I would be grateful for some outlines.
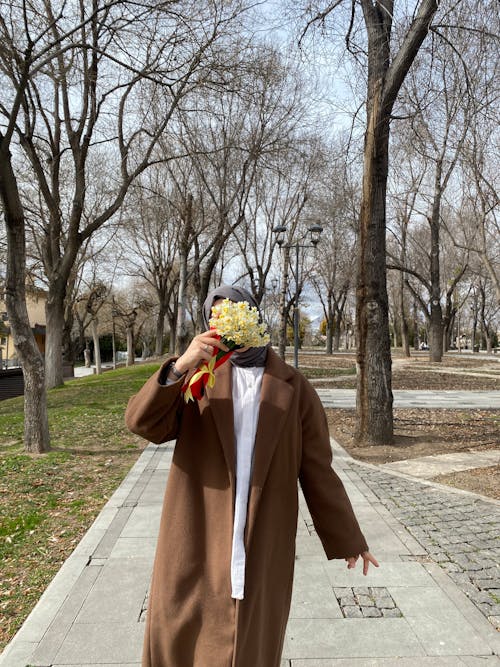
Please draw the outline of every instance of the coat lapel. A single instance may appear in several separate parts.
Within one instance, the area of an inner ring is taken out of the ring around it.
[[[247,540],[249,544],[257,514],[261,491],[265,483],[273,456],[287,418],[294,391],[292,386],[288,381],[293,375],[293,370],[283,362],[273,350],[269,349],[267,362],[262,382],[260,406],[254,449],[254,458],[247,517]]]
[[[232,396],[232,368],[230,362],[225,362],[216,371],[216,381],[213,388],[205,387],[206,395],[222,446],[227,467],[229,472],[230,482],[234,490],[235,472],[235,445],[234,422]]]
[[[294,390],[288,380],[292,376],[291,369],[283,363],[276,353],[270,348],[269,356],[262,382],[259,415],[254,448],[254,461],[251,485],[263,488],[272,458],[288,413]]]

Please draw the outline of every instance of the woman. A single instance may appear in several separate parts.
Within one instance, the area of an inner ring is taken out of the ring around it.
[[[202,360],[210,360],[214,348],[227,349],[209,329],[193,339],[183,356],[169,359],[130,400],[125,414],[128,429],[155,443],[177,439],[165,495],[151,585],[143,651],[142,667],[279,667],[292,592],[298,507],[297,479],[301,485],[312,518],[328,559],[345,558],[352,569],[361,555],[365,575],[370,562],[378,566],[367,546],[342,483],[331,467],[331,450],[325,413],[316,392],[301,374],[283,362],[270,347],[241,349],[216,370],[216,384],[197,402],[185,404],[180,387]],[[213,304],[224,298],[257,305],[249,292],[239,287],[222,286],[209,293],[203,309],[206,328]]]

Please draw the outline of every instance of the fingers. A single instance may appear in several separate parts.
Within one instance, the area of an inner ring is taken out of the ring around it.
[[[201,353],[200,360],[208,361],[213,356],[215,348],[225,351],[228,351],[227,346],[219,340],[217,332],[212,330],[213,331],[206,332],[195,337],[192,342]]]
[[[219,339],[219,335],[216,330],[210,330],[198,335],[192,340],[194,341],[198,339],[204,344],[212,347],[216,347],[224,351],[229,351],[229,348]]]
[[[176,367],[181,373],[195,368],[204,361],[207,362],[211,359],[216,348],[224,351],[228,351],[228,347],[220,341],[216,330],[210,330],[194,337],[185,352],[176,362]]]
[[[379,563],[378,562],[373,555],[369,552],[364,552],[360,555],[362,555],[363,561],[363,573],[365,576],[368,572],[369,568],[369,564],[372,563],[375,567],[379,567]]]
[[[354,556],[356,557],[351,557],[344,559],[348,562],[347,567],[349,569],[351,569],[355,567],[359,556]]]
[[[369,568],[369,564],[372,563],[375,567],[379,567],[379,563],[375,558],[370,552],[366,551],[361,554],[363,561],[363,575],[367,575]],[[350,569],[354,568],[360,555],[350,557],[346,558],[345,559],[348,564],[347,566],[349,570]]]

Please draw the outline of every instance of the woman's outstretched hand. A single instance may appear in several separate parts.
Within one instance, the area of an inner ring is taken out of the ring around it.
[[[372,563],[375,567],[379,567],[379,563],[369,551],[365,551],[360,554],[363,560],[363,575],[367,575],[370,563]],[[360,555],[356,555],[345,559],[347,563],[347,568],[350,569],[354,568]]]

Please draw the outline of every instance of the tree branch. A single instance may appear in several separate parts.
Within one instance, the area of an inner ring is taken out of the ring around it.
[[[383,90],[383,104],[388,110],[392,109],[394,103],[402,83],[418,52],[420,47],[429,31],[431,21],[438,8],[438,4],[437,0],[422,0],[416,16],[411,25],[405,37],[401,46],[388,69],[385,84]]]

